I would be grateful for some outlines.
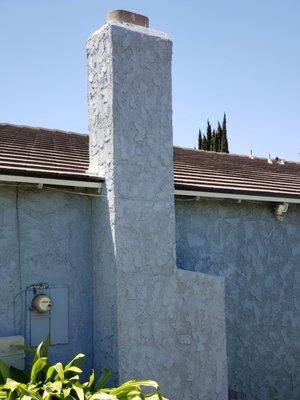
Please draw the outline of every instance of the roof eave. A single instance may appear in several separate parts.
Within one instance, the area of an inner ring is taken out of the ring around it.
[[[295,195],[295,196],[284,193],[280,194],[268,192],[258,192],[242,191],[228,189],[228,190],[213,188],[208,188],[194,187],[183,185],[175,184],[175,195],[186,196],[192,196],[215,199],[231,199],[235,200],[256,201],[274,203],[279,203],[300,204],[300,196]]]
[[[0,170],[0,182],[9,182],[29,184],[45,185],[62,186],[77,187],[88,188],[101,189],[103,182],[103,178],[87,176],[78,176],[70,174],[69,175],[57,174],[44,174],[30,173],[29,171],[25,174],[7,173],[7,171],[4,172]]]

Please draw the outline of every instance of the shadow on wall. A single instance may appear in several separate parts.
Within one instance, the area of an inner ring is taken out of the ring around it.
[[[92,246],[93,268],[93,316],[94,326],[93,330],[94,350],[94,367],[97,372],[102,371],[108,367],[112,373],[112,385],[117,385],[119,381],[119,362],[118,339],[117,290],[117,276],[115,254],[112,235],[114,227],[113,221],[110,220],[109,207],[106,192],[106,185],[104,184],[100,198],[92,198]]]

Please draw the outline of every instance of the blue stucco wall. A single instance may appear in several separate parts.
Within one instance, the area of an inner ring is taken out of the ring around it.
[[[239,204],[229,201],[176,201],[176,220],[177,264],[179,268],[225,277],[226,292],[227,349],[229,366],[229,383],[233,399],[286,400],[300,399],[299,372],[299,336],[300,285],[299,276],[300,254],[300,215],[298,206],[291,206],[284,221],[280,223],[275,219],[272,206],[265,204],[243,203]],[[92,230],[93,210],[91,198],[59,192],[24,188],[6,187],[0,189],[0,336],[24,334],[24,302],[14,302],[16,296],[29,285],[39,282],[47,282],[53,285],[67,285],[69,289],[69,344],[51,347],[52,359],[66,361],[71,356],[79,352],[87,354],[86,368],[91,368],[93,364],[93,313],[92,284],[95,271],[92,267]],[[94,241],[101,242],[101,225],[93,227]],[[105,301],[104,297],[96,298],[101,303]],[[108,229],[104,222],[103,229]]]
[[[52,285],[64,285],[68,286],[69,302],[69,344],[52,346],[51,351],[51,357],[53,361],[60,360],[64,362],[77,353],[82,352],[87,356],[85,365],[89,370],[92,366],[93,353],[92,278],[91,253],[91,203],[89,198],[55,191],[23,188],[7,187],[0,189],[0,279],[1,283],[0,298],[0,336],[5,336],[19,334],[25,335],[24,319],[25,315],[24,293],[20,294],[27,286],[40,282],[46,282]],[[16,295],[18,301],[14,302]]]
[[[243,203],[239,204],[229,201],[178,201],[176,207],[177,264],[181,268],[225,277],[226,301],[227,345],[229,382],[232,399],[270,400],[296,400],[300,398],[299,374],[300,303],[299,288],[300,242],[300,210],[298,206],[291,206],[284,221],[280,222],[275,219],[272,206],[265,204]]]

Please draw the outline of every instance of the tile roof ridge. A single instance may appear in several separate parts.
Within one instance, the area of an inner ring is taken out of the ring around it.
[[[213,151],[214,150],[205,150],[193,148],[190,148],[182,146],[174,146],[174,148],[178,148],[180,149],[198,152],[200,153],[211,154],[219,155],[224,156],[230,156],[241,157],[250,158],[249,155],[243,154],[229,153]],[[267,160],[267,156],[266,158],[262,157],[256,157],[256,155],[254,159],[255,159]]]
[[[187,147],[175,145],[172,147],[175,149],[179,149],[197,152],[200,153],[211,154],[223,156],[239,157],[242,158],[251,159],[250,155],[242,154],[230,153],[211,151],[213,150],[205,150]],[[286,159],[282,157],[278,157],[279,160],[284,160],[285,164],[300,165],[300,162],[287,160]],[[269,157],[265,157],[255,156],[255,154],[253,160],[265,161],[267,162]],[[271,160],[275,160],[276,157],[275,157]],[[278,163],[274,164],[277,165],[281,165]]]

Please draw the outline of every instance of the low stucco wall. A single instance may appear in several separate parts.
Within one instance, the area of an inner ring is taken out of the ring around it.
[[[176,274],[177,278],[176,309],[176,348],[178,352],[178,369],[181,375],[181,380],[184,384],[183,396],[178,399],[217,400],[227,400],[228,386],[225,323],[225,294],[224,279],[216,276],[177,269]]]
[[[91,208],[90,199],[82,196],[47,190],[14,188],[5,187],[0,189],[0,279],[1,283],[0,298],[0,336],[6,336],[18,334],[25,335],[25,316],[24,291],[27,286],[41,282],[46,282],[52,285],[67,285],[69,295],[69,344],[51,346],[51,359],[66,361],[75,354],[82,352],[87,356],[85,365],[88,369],[92,368],[93,349],[92,336],[92,300],[91,237]],[[14,302],[15,298],[23,300]]]
[[[275,219],[272,206],[265,204],[244,203],[240,204],[228,201],[176,201],[177,264],[181,268],[224,277],[226,290],[226,315],[229,383],[232,399],[287,400],[296,400],[300,398],[299,374],[299,334],[300,330],[299,311],[300,307],[299,288],[300,240],[300,216],[299,207],[291,206],[284,221],[280,222]]]

